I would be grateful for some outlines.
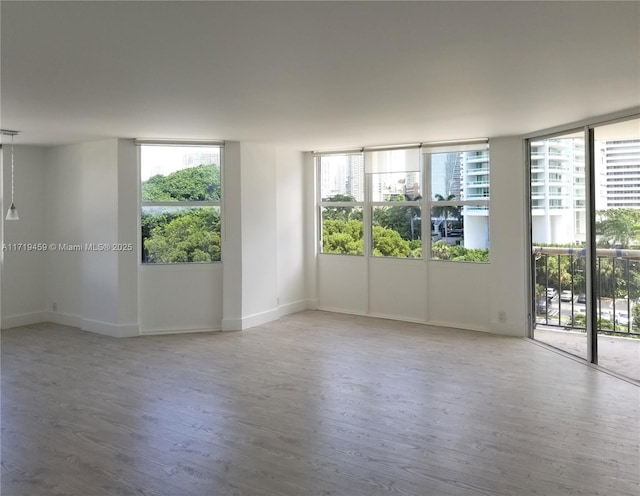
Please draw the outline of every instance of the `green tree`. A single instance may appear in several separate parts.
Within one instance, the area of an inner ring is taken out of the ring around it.
[[[613,246],[623,248],[630,248],[638,245],[638,241],[640,237],[640,210],[629,208],[615,208],[617,209],[602,210],[597,212],[598,220],[596,223],[596,233],[598,240],[598,245],[604,247],[608,248]]]
[[[536,282],[544,286],[558,289],[562,288],[567,289],[571,288],[571,261],[569,255],[547,255],[536,261]]]
[[[421,212],[419,206],[397,206],[392,205],[373,208],[373,224],[396,231],[405,240],[417,240],[421,239]],[[396,197],[396,201],[413,201],[408,195],[405,195]],[[418,195],[414,200],[419,200],[422,198]]]
[[[399,233],[392,229],[385,228],[381,226],[373,226],[372,234],[373,236],[373,255],[390,257],[407,258],[411,256],[412,250],[409,242],[401,237]]]
[[[155,175],[142,183],[142,201],[220,201],[220,169],[218,165],[210,164],[203,164],[198,166],[176,171],[167,175]]]
[[[162,223],[158,222],[150,231],[150,236],[144,240],[144,248],[147,254],[147,262],[152,263],[207,262],[220,260],[220,217],[218,209],[208,208],[195,208],[174,216],[169,222]]]
[[[178,209],[171,207],[144,207],[141,218],[143,261],[149,263],[209,262],[220,260],[220,217],[218,209],[210,207],[182,208]],[[220,169],[218,165],[210,164],[202,164],[197,166],[176,171],[165,176],[157,174],[142,183],[142,200],[148,202],[176,202],[177,207],[181,201],[220,201]]]
[[[636,333],[639,328],[640,330],[640,304],[636,304],[633,308],[632,313],[632,330],[633,328]]]
[[[323,233],[323,253],[348,254],[361,255],[363,252],[363,224],[362,220],[355,219],[347,221],[340,219],[323,219],[322,231]]]
[[[432,243],[431,254],[433,259],[443,260],[462,261],[487,262],[489,261],[489,249],[469,249],[459,245],[451,246],[443,240],[439,240]]]

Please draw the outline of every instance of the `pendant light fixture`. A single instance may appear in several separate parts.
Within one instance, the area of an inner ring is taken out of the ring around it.
[[[19,216],[14,202],[14,149],[13,142],[14,136],[18,134],[18,131],[4,130],[0,130],[0,135],[11,135],[11,204],[7,212],[6,220],[19,220]]]

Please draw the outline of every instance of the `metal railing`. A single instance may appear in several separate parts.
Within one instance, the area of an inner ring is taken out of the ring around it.
[[[578,247],[574,248],[542,246],[534,246],[532,250],[532,261],[535,271],[535,302],[536,323],[568,330],[586,330],[586,249]],[[633,308],[640,303],[640,250],[624,249],[596,249],[596,296],[595,294],[598,333],[640,338],[640,326],[635,325]]]

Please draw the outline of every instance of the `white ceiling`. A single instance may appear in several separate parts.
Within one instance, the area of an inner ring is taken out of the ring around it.
[[[0,128],[21,130],[16,143],[61,144],[113,137],[215,139],[277,142],[305,149],[315,149],[522,134],[640,105],[640,2],[88,2],[13,2],[1,1],[1,49]]]

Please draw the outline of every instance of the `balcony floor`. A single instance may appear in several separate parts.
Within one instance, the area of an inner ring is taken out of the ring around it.
[[[612,371],[640,382],[640,339],[599,335],[598,340],[598,347],[599,365]],[[585,333],[557,329],[538,324],[535,330],[535,339],[582,358],[586,358],[587,352],[587,342]]]

